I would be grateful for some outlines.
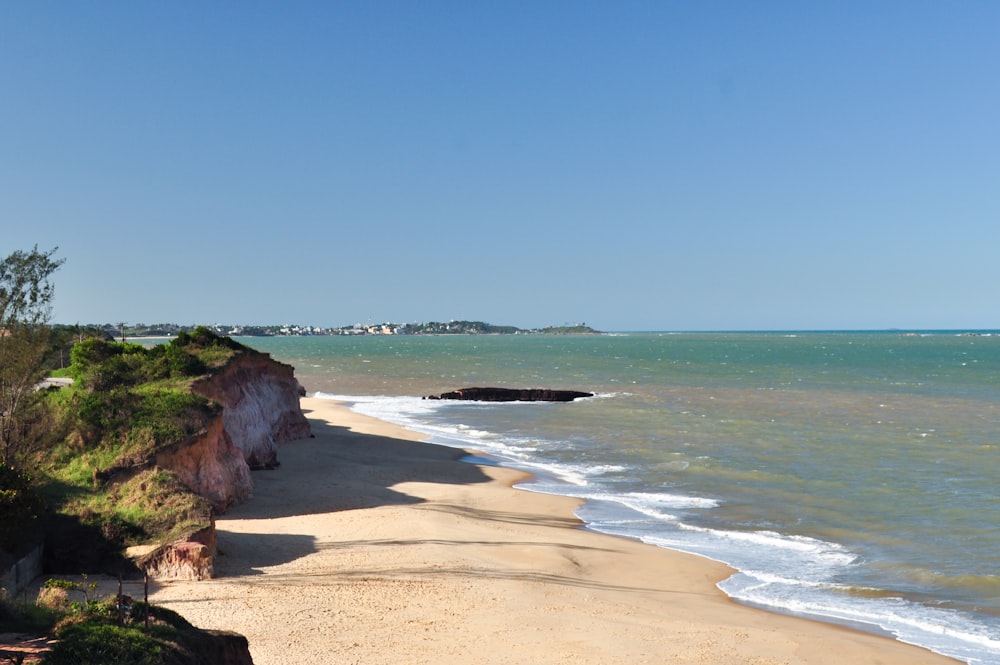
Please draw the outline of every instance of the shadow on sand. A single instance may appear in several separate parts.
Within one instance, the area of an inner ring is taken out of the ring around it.
[[[476,465],[459,461],[468,455],[464,450],[385,436],[355,432],[347,427],[334,425],[314,417],[310,419],[314,437],[288,443],[279,449],[280,466],[276,469],[253,471],[254,491],[252,497],[219,517],[216,574],[225,577],[261,574],[261,569],[288,563],[318,551],[315,537],[306,534],[240,533],[225,530],[225,519],[266,520],[386,506],[424,504],[423,499],[392,489],[396,485],[407,482],[424,482],[458,484],[484,483],[490,480]]]
[[[225,517],[244,519],[269,519],[393,505],[413,505],[424,500],[391,489],[399,484],[409,482],[426,482],[464,485],[489,482],[490,478],[476,465],[459,461],[468,454],[464,450],[385,436],[361,433],[317,419],[311,419],[314,437],[289,443],[279,449],[280,468],[253,472],[254,490],[252,497],[242,504],[231,509]]]
[[[477,465],[459,460],[470,459],[466,450],[359,432],[312,418],[314,438],[293,442],[279,449],[280,467],[272,471],[254,471],[255,495],[220,518],[216,572],[221,578],[262,576],[257,584],[282,587],[313,579],[331,583],[353,584],[360,580],[433,579],[443,577],[471,577],[530,581],[568,586],[645,592],[655,590],[645,585],[622,585],[577,574],[581,565],[576,558],[615,551],[598,545],[540,540],[501,540],[423,538],[320,541],[313,535],[269,532],[270,526],[251,532],[226,531],[225,519],[265,520],[377,507],[424,504],[424,509],[480,520],[516,525],[571,528],[581,526],[576,517],[492,510],[481,507],[431,503],[392,488],[404,482],[463,484],[487,483],[492,479]],[[338,570],[280,571],[273,568],[324,550],[340,550],[347,554],[355,548],[403,548],[441,545],[458,550],[467,547],[511,548],[522,551],[535,548],[559,551],[572,572],[566,574],[501,565],[451,567],[432,563],[416,567],[399,562],[385,566],[344,567]]]

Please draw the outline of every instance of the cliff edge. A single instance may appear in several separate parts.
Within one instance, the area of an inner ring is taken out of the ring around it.
[[[311,436],[311,428],[300,407],[299,398],[306,393],[294,376],[294,368],[274,360],[266,354],[245,348],[219,368],[192,383],[191,391],[221,406],[221,413],[217,413],[203,430],[185,440],[159,450],[156,455],[156,466],[176,473],[184,484],[211,503],[215,512],[220,513],[249,497],[252,492],[251,469],[278,467],[278,446],[290,441]],[[209,579],[214,574],[215,536],[213,524],[183,539],[158,548],[139,559],[138,565],[157,579]]]
[[[311,436],[310,426],[299,405],[299,398],[305,395],[305,390],[294,376],[294,368],[274,360],[267,354],[251,350],[247,350],[235,356],[224,366],[192,384],[192,391],[222,405],[223,429],[239,449],[250,468],[273,468],[278,465],[277,447],[285,442]]]

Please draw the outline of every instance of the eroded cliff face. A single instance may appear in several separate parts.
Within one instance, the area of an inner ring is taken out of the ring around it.
[[[209,423],[206,429],[190,438],[156,452],[156,466],[176,472],[183,483],[210,502],[216,512],[222,513],[231,505],[238,503],[248,497],[252,490],[252,480],[249,467],[240,448],[235,445],[224,424],[224,412]]]
[[[277,452],[278,446],[289,441],[310,436],[310,426],[299,405],[299,398],[304,391],[294,376],[294,368],[273,360],[266,354],[250,351],[236,356],[221,370],[196,382],[192,387],[193,391],[222,405],[221,414],[210,421],[202,432],[159,451],[155,461],[159,467],[175,471],[186,485],[211,502],[216,512],[224,512],[228,507],[246,499],[252,492],[251,468],[271,468],[278,465]]]
[[[216,537],[214,518],[211,525],[192,534],[185,540],[175,542],[158,548],[140,557],[135,563],[152,578],[160,580],[202,580],[212,578],[214,573],[214,556],[216,552]]]
[[[240,354],[218,372],[195,382],[191,390],[223,405],[223,427],[236,446],[241,449],[246,463],[252,468],[272,468],[278,464],[277,453],[278,446],[289,441],[310,436],[310,426],[299,405],[299,399],[306,392],[295,378],[293,367],[272,360],[269,355],[257,352]]]
[[[249,497],[252,491],[251,468],[272,468],[278,465],[277,450],[281,444],[312,435],[310,426],[298,402],[305,391],[295,378],[293,367],[275,361],[265,354],[249,351],[237,355],[222,369],[196,382],[191,390],[223,406],[221,414],[213,418],[202,432],[157,453],[156,465],[176,472],[187,486],[210,501],[217,514]],[[136,563],[156,579],[206,579],[212,577],[215,551],[214,519],[213,524],[185,539],[157,549]]]

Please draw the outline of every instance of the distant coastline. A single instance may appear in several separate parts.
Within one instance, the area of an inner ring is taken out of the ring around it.
[[[930,329],[917,328],[853,329],[695,330],[630,330],[600,331],[583,323],[537,328],[525,328],[474,321],[448,321],[450,322],[357,324],[335,327],[289,324],[282,325],[200,324],[185,325],[169,323],[147,324],[94,324],[82,325],[53,324],[54,329],[101,331],[109,338],[143,339],[151,341],[172,339],[182,332],[191,332],[200,327],[208,328],[217,334],[233,337],[368,336],[414,335],[419,336],[448,335],[592,335],[609,336],[645,334],[670,335],[708,334],[717,335],[782,335],[789,336],[827,334],[871,334],[922,337],[936,335],[949,335],[975,337],[987,337],[1000,336],[1000,328],[964,328]]]
[[[325,327],[309,325],[245,325],[217,324],[201,326],[166,323],[150,324],[138,323],[131,325],[122,323],[114,324],[96,324],[85,327],[103,330],[113,338],[170,339],[182,332],[190,332],[199,327],[206,327],[218,334],[236,337],[307,336],[318,335],[339,335],[344,336],[367,335],[431,335],[484,334],[488,335],[509,334],[525,335],[532,334],[556,334],[561,335],[574,334],[597,335],[603,333],[582,323],[531,329],[524,329],[513,326],[491,324],[479,321],[450,321],[448,322],[357,324],[339,327]],[[70,328],[75,326],[54,326]]]

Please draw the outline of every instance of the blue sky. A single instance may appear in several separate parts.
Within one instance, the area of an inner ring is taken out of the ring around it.
[[[468,319],[526,327],[581,322],[606,330],[998,328],[1000,319],[1000,4],[993,2],[429,2],[0,2],[0,252],[57,246],[66,263],[56,275],[55,322],[297,323],[318,325]]]

